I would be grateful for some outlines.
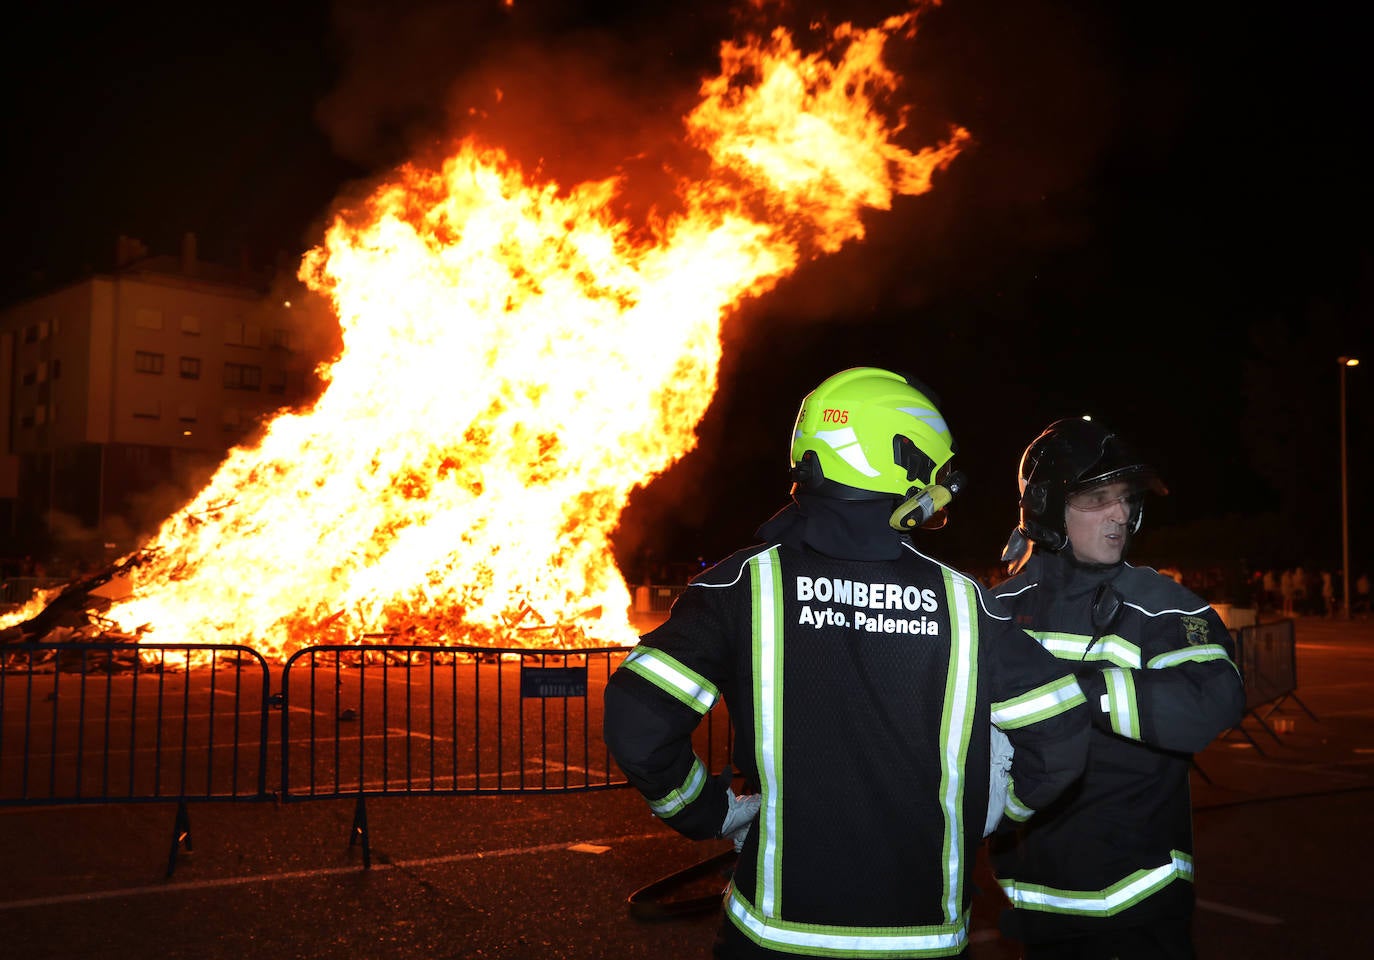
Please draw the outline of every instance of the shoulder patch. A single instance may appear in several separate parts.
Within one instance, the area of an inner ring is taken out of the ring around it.
[[[1209,624],[1205,618],[1194,616],[1184,616],[1180,619],[1185,641],[1190,645],[1200,645],[1207,644],[1210,640]]]

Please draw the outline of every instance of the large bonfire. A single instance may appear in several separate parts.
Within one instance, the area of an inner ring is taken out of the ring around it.
[[[743,298],[760,295],[809,257],[863,237],[861,212],[929,189],[933,172],[954,159],[966,134],[956,128],[943,144],[912,152],[895,142],[906,118],[884,107],[898,81],[882,59],[888,41],[914,32],[914,13],[868,29],[843,24],[805,53],[785,30],[722,45],[721,73],[701,83],[699,103],[685,119],[686,142],[709,160],[709,175],[682,180],[671,211],[631,224],[610,211],[625,185],[616,178],[567,186],[534,178],[498,148],[464,140],[438,168],[402,167],[359,208],[340,215],[300,266],[300,278],[334,304],[345,348],[324,373],[328,386],[310,411],[277,416],[256,444],[234,449],[207,486],[164,524],[130,570],[132,592],[104,614],[119,630],[153,642],[245,643],[278,658],[306,644],[392,633],[410,641],[560,646],[633,643],[628,587],[612,559],[611,539],[630,494],[688,453],[716,386],[723,320]]]

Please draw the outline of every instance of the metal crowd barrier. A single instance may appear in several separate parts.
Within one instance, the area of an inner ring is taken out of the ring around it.
[[[176,804],[167,874],[173,873],[179,850],[192,848],[188,801],[271,800],[266,781],[269,692],[269,673],[263,657],[248,647],[213,644],[25,643],[0,647],[0,805],[15,806],[125,802],[172,802]]]
[[[624,649],[546,652],[468,647],[382,645],[319,646],[301,649],[288,660],[282,675],[282,796],[284,800],[365,795],[583,791],[619,785],[601,735],[600,693]]]
[[[247,647],[210,644],[26,643],[0,647],[0,805],[158,801],[270,799],[265,782],[269,686],[267,665],[261,655]]]
[[[398,796],[584,792],[628,786],[601,737],[605,683],[629,651],[626,647],[540,651],[521,648],[363,644],[303,647],[278,668],[248,647],[214,644],[14,643],[0,648],[0,805],[24,806],[78,803],[169,802],[177,804],[168,875],[181,849],[191,849],[188,801],[218,801],[347,799],[356,802],[350,844],[363,843],[364,865],[371,865],[365,800]],[[722,705],[708,715],[695,734],[697,752],[714,772],[730,762],[730,725]],[[268,753],[273,732],[280,735],[280,780],[274,791],[268,781]],[[269,724],[269,712],[280,709],[280,724]],[[279,669],[280,694],[270,693]]]
[[[378,645],[309,646],[291,655],[282,673],[281,796],[284,802],[318,799],[353,799],[356,807],[349,844],[361,843],[365,865],[371,864],[365,801],[370,798],[394,796],[585,792],[627,786],[602,739],[602,693],[610,676],[629,651],[625,648],[543,651],[515,648]],[[712,769],[723,768],[729,757],[729,725],[712,711],[697,732],[697,751]]]
[[[1267,719],[1290,699],[1314,720],[1318,719],[1297,695],[1297,665],[1294,619],[1284,620],[1242,627],[1236,636],[1237,664],[1245,681],[1245,715],[1254,718],[1277,742],[1279,736]]]
[[[676,599],[687,589],[686,585],[660,585],[640,585],[634,588],[634,609],[636,613],[668,613]]]

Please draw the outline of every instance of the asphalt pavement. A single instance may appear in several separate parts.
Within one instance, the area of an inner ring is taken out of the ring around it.
[[[376,798],[367,807],[373,866],[364,870],[360,847],[350,844],[356,807],[348,801],[191,804],[189,850],[177,844],[175,871],[166,876],[175,834],[176,808],[162,803],[0,809],[0,957],[30,960],[53,958],[370,958],[495,957],[508,958],[705,957],[720,914],[715,908],[649,922],[632,916],[626,898],[642,887],[722,852],[724,842],[691,843],[661,826],[634,793],[620,788],[589,794]],[[1374,622],[1297,621],[1297,695],[1265,709],[1200,755],[1193,778],[1199,902],[1194,938],[1204,960],[1363,957],[1371,950],[1363,877],[1374,852],[1365,807],[1374,796]],[[1002,896],[983,870],[970,955],[977,960],[1019,956],[994,928]],[[711,872],[677,894],[701,903],[718,892],[723,879]]]

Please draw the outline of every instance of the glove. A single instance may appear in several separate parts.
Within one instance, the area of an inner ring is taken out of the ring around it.
[[[718,836],[731,839],[736,853],[741,850],[749,831],[751,825],[758,815],[761,805],[761,794],[750,794],[738,797],[731,788],[727,786],[727,811]]]
[[[1012,745],[1004,733],[995,726],[991,725],[989,799],[983,836],[986,837],[992,833],[1002,818],[1007,799],[1010,774],[1014,753]]]

